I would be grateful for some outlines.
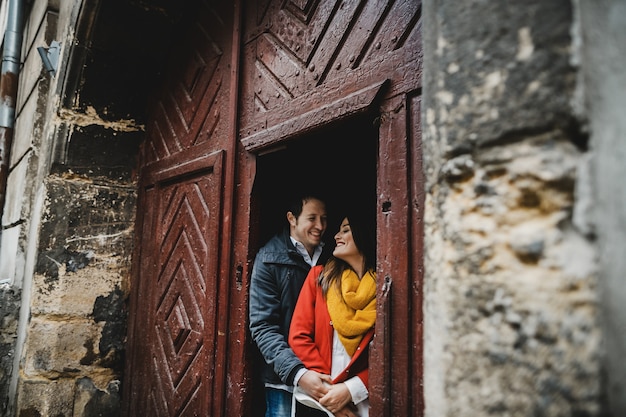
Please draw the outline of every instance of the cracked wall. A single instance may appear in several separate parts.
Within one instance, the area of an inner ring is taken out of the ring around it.
[[[593,416],[603,413],[601,361],[602,334],[599,325],[598,269],[594,236],[585,225],[590,219],[575,220],[573,214],[582,197],[580,185],[586,181],[584,169],[589,151],[585,120],[577,116],[574,106],[579,68],[573,64],[573,6],[569,0],[536,1],[513,3],[490,1],[439,1],[425,6],[423,140],[427,193],[425,219],[424,339],[425,343],[424,372],[426,416],[489,415]]]
[[[119,416],[120,382],[123,371],[127,316],[126,305],[129,284],[136,204],[136,157],[144,132],[143,122],[150,92],[158,78],[179,6],[169,9],[115,0],[104,2],[63,2],[36,0],[26,4],[23,67],[20,77],[17,118],[11,157],[7,204],[2,221],[3,232],[0,259],[0,279],[7,282],[6,291],[0,290],[3,323],[1,328],[3,357],[1,364],[0,416]],[[54,39],[61,44],[59,63],[55,76],[43,70],[36,47],[49,45]]]

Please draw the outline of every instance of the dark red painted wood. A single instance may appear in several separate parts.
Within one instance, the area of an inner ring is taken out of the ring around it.
[[[230,415],[226,408],[229,384],[238,383],[242,376],[227,375],[228,356],[234,353],[229,346],[229,325],[233,196],[237,142],[236,121],[238,46],[238,4],[203,1],[190,4],[193,9],[186,16],[186,30],[173,50],[166,81],[154,101],[141,154],[137,242],[131,291],[128,354],[124,385],[124,411],[127,416],[149,415],[154,416]]]
[[[257,152],[280,147],[285,143],[321,126],[331,125],[347,115],[369,110],[381,97],[372,98],[364,92],[384,80],[390,80],[380,112],[378,175],[378,251],[380,271],[377,334],[372,349],[372,362],[376,364],[371,374],[372,416],[420,416],[423,412],[422,375],[422,234],[423,182],[421,174],[421,137],[419,127],[419,95],[421,79],[421,1],[282,2],[276,1],[255,2],[248,0],[246,4],[239,125],[239,136],[247,150]],[[360,97],[352,104],[349,97]]]
[[[379,142],[378,193],[380,197],[378,203],[378,255],[379,297],[377,305],[377,320],[376,333],[382,337],[372,348],[372,363],[384,363],[383,367],[371,367],[371,375],[372,415],[410,415],[410,398],[411,388],[409,383],[411,358],[409,353],[412,328],[410,317],[411,307],[407,299],[407,289],[411,280],[410,265],[412,261],[408,195],[409,185],[408,144],[407,137],[406,100],[404,96],[398,96],[385,102],[381,108],[381,121]]]
[[[219,237],[219,222],[221,210],[222,168],[223,152],[217,152],[189,162],[179,163],[175,177],[167,169],[175,161],[163,160],[154,165],[146,178],[156,178],[153,205],[153,210],[157,212],[153,226],[158,232],[152,248],[157,254],[156,270],[148,277],[152,282],[152,293],[149,299],[143,301],[148,305],[149,325],[146,331],[149,344],[149,362],[145,371],[150,389],[148,415],[205,415],[211,408],[214,398],[209,394],[215,383],[216,365],[217,313]]]
[[[256,1],[248,0],[246,6],[241,88],[239,137],[243,139],[289,120],[386,79],[391,79],[390,96],[411,91],[419,87],[421,76],[421,45],[420,36],[421,2],[413,0],[389,1],[338,2],[334,1],[306,2],[311,6],[300,9],[292,2],[271,1],[260,4]]]
[[[240,59],[241,25],[243,9],[240,0],[232,1],[232,29],[229,34],[231,49],[229,69],[230,88],[227,100],[228,112],[226,135],[228,139],[227,151],[230,156],[226,169],[223,200],[224,206],[224,215],[222,219],[222,237],[221,242],[222,252],[220,272],[226,284],[220,290],[220,304],[218,328],[218,355],[225,360],[219,362],[220,382],[214,387],[213,396],[224,399],[219,408],[214,407],[213,416],[240,416],[249,415],[245,408],[248,403],[247,382],[249,364],[245,357],[249,349],[245,344],[247,337],[247,291],[242,285],[243,266],[247,259],[247,252],[242,248],[247,246],[248,216],[246,212],[240,213],[241,202],[236,199],[236,190],[245,188],[246,182],[239,179],[237,169],[242,152],[240,143],[237,138]],[[240,243],[242,238],[245,246]]]
[[[253,186],[258,174],[256,153],[274,150],[321,127],[332,126],[353,115],[379,113],[378,177],[376,187],[378,219],[379,289],[377,334],[372,347],[372,416],[420,416],[423,411],[421,345],[421,313],[423,180],[421,174],[419,107],[421,79],[421,2],[412,0],[316,1],[245,0],[241,3],[206,1],[199,3],[188,24],[189,34],[176,46],[167,80],[155,101],[141,157],[140,205],[137,220],[138,231],[130,307],[129,347],[125,381],[125,415],[175,415],[258,416],[259,387],[253,384],[251,369],[255,358],[247,329],[249,275],[252,261],[259,246],[259,202]],[[204,281],[184,280],[166,285],[165,277],[175,275],[167,256],[185,247],[192,248],[179,257],[179,265],[196,265]],[[196,347],[205,371],[199,374],[183,357],[169,356],[162,341],[169,333],[172,351],[182,352],[189,344]],[[182,364],[192,370],[186,393],[167,392],[163,381],[181,379]],[[201,318],[183,314],[192,294],[197,295],[204,326],[199,336],[193,326]],[[197,198],[189,206],[196,216],[174,214],[167,207],[184,207],[184,195]],[[169,238],[182,231],[198,232],[181,247]],[[207,246],[202,261],[197,261],[195,248]],[[217,217],[201,213],[207,206]]]
[[[347,92],[342,95],[343,89],[334,89],[328,92],[330,97],[337,97],[335,101],[322,103],[318,108],[312,109],[304,113],[301,109],[309,105],[299,106],[300,103],[318,102],[320,92],[316,90],[313,98],[306,95],[295,101],[291,107],[297,115],[280,123],[251,135],[242,140],[247,151],[257,152],[281,143],[285,139],[303,135],[337,120],[369,112],[379,103],[380,99],[387,90],[390,80],[383,80],[355,92]]]
[[[410,319],[413,330],[411,341],[411,359],[412,368],[411,372],[412,416],[422,416],[424,409],[423,374],[423,284],[424,274],[423,249],[425,193],[425,182],[422,163],[421,96],[416,93],[409,95],[408,111],[409,125],[409,154],[411,161],[410,178],[411,188],[410,192],[411,204],[410,211],[411,233],[411,242],[412,252],[414,256],[412,260],[412,275],[408,290],[412,313]]]
[[[142,246],[142,242],[151,242],[153,238],[153,218],[155,212],[147,209],[142,216],[138,216],[136,224],[135,253],[132,266],[134,279],[132,285],[129,303],[129,317],[128,338],[125,370],[123,403],[124,416],[140,415],[144,407],[140,399],[148,398],[145,392],[146,384],[146,377],[145,368],[147,359],[141,347],[142,341],[147,339],[145,322],[141,322],[137,319],[143,311],[139,304],[144,300],[150,299],[149,293],[151,287],[148,280],[142,278],[142,271],[149,271],[154,269],[150,248]],[[147,207],[147,202],[155,200],[152,196],[153,189],[145,189],[140,195],[138,207]]]

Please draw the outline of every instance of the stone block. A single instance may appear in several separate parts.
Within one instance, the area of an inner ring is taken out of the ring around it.
[[[74,379],[42,380],[32,380],[27,378],[23,378],[19,381],[18,394],[18,416],[23,417],[63,416],[67,417],[72,416],[75,385]]]
[[[88,317],[92,313],[97,297],[105,296],[121,285],[122,277],[114,268],[106,269],[95,266],[88,266],[69,273],[64,263],[59,268],[57,279],[51,279],[43,275],[35,274],[35,288],[33,294],[31,311],[33,315],[59,315],[63,316]]]
[[[99,340],[102,329],[101,325],[87,320],[69,319],[51,319],[33,318],[30,324],[26,345],[24,349],[25,353],[23,372],[26,377],[31,378],[40,377],[55,380],[61,378],[77,377],[91,371],[98,365],[99,353]]]
[[[73,417],[119,417],[121,405],[120,380],[109,381],[105,389],[99,389],[90,378],[81,378],[76,381],[76,392],[75,396]]]

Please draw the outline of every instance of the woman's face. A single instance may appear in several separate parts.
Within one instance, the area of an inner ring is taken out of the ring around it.
[[[358,258],[362,258],[353,238],[352,232],[347,218],[344,218],[338,231],[334,237],[336,245],[333,254],[335,257],[340,259],[349,263],[351,259]]]

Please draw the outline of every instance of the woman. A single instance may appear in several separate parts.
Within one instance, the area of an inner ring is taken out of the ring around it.
[[[334,237],[336,245],[331,258],[325,265],[312,268],[307,277],[297,302],[290,327],[289,344],[308,370],[330,375],[333,381],[324,397],[314,398],[334,416],[369,417],[368,384],[368,346],[373,336],[376,313],[375,241],[369,224],[358,211],[343,218],[339,231]],[[307,397],[296,388],[295,399]],[[302,403],[312,406],[316,402],[303,400]]]

